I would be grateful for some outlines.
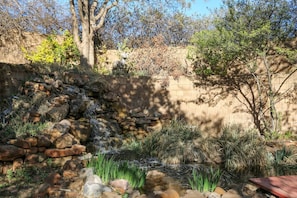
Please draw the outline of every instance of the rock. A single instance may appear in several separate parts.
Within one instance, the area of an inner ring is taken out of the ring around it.
[[[62,177],[59,173],[51,173],[45,180],[45,182],[49,184],[51,186],[53,186],[57,184],[60,184],[62,180],[61,181]]]
[[[100,177],[96,175],[92,174],[94,175],[91,175],[86,178],[86,182],[84,183],[88,184],[97,183],[98,184],[102,184],[102,181]]]
[[[248,183],[244,185],[243,184],[242,190],[242,194],[245,196],[250,196],[250,197],[255,195],[257,191],[257,190],[259,187],[253,184]]]
[[[60,149],[69,148],[74,144],[78,143],[75,140],[74,136],[69,133],[66,133],[56,139],[54,143],[55,147]]]
[[[101,198],[122,198],[122,195],[117,194],[119,193],[113,192],[103,192],[101,196]]]
[[[79,155],[86,151],[86,147],[82,145],[74,145],[70,148],[62,149],[48,149],[45,151],[45,155],[49,157],[57,158],[58,157],[63,157],[68,156]]]
[[[53,86],[53,87],[57,89],[58,88],[62,86],[63,84],[64,83],[60,80],[57,80],[51,83]]]
[[[146,179],[146,183],[144,187],[144,191],[149,193],[150,192],[159,191],[163,191],[169,189],[175,190],[177,192],[181,192],[183,188],[182,187],[180,183],[174,179],[168,176],[161,172],[156,170],[152,170],[147,173]]]
[[[104,188],[105,186],[101,184],[95,183],[90,183],[92,184],[88,183],[90,184],[85,184],[83,187],[83,193],[84,197],[89,198],[99,198],[104,191]]]
[[[94,172],[93,168],[85,168],[81,169],[79,174],[81,178],[86,178],[94,174]]]
[[[72,159],[73,160],[69,160],[64,164],[63,169],[63,177],[67,179],[73,178],[78,176],[79,175],[79,171],[83,168],[83,165],[81,161],[80,160]]]
[[[28,154],[34,154],[38,153],[39,149],[38,147],[32,147],[29,149],[24,149],[27,155]]]
[[[63,178],[65,179],[69,179],[74,178],[78,176],[78,172],[76,171],[68,170],[64,170],[62,176],[63,174]]]
[[[106,80],[102,79],[98,79],[98,78],[90,82],[88,82],[84,88],[88,91],[89,91],[89,95],[94,96],[101,96],[105,93],[108,93],[109,89],[109,84]]]
[[[13,145],[0,145],[0,161],[12,161],[18,158],[21,158],[25,156],[25,150],[21,148],[19,148]]]
[[[25,161],[27,163],[31,164],[35,164],[41,162],[42,162],[47,158],[43,155],[45,154],[39,153],[41,154],[30,154],[26,156]]]
[[[63,169],[64,170],[69,170],[79,172],[83,167],[83,165],[80,160],[75,160],[73,159],[68,161],[64,164]]]
[[[36,147],[37,145],[38,139],[35,137],[28,137],[24,140],[29,143],[31,147]]]
[[[74,120],[76,121],[72,121],[71,130],[70,128],[70,133],[77,139],[83,143],[87,141],[89,138],[91,133],[91,129],[90,124],[88,121],[84,120]]]
[[[86,178],[86,181],[83,187],[83,195],[86,197],[100,197],[103,192],[111,192],[111,189],[108,187],[102,184],[102,182],[100,178],[96,175],[91,175]]]
[[[74,84],[80,87],[84,85],[90,80],[88,75],[86,75],[78,74],[77,72],[67,71],[68,72],[63,72],[62,76],[64,83],[70,84]]]
[[[71,123],[69,120],[65,119],[59,122],[60,123],[55,124],[53,128],[57,130],[58,131],[63,134],[68,133],[70,129]]]
[[[63,94],[61,95],[60,95],[51,99],[50,103],[57,107],[61,106],[67,103],[68,103],[69,99],[69,96],[64,94],[63,96]]]
[[[222,196],[225,192],[226,194],[226,192],[223,188],[219,187],[216,187],[214,191],[215,192]]]
[[[88,101],[86,100],[81,99],[83,98],[77,98],[70,101],[70,108],[69,115],[75,118],[75,119],[79,119],[79,118],[83,117],[84,114],[87,109],[87,107]]]
[[[211,192],[209,193],[205,193],[206,197],[209,198],[221,198],[221,195],[215,192]]]
[[[14,171],[19,168],[22,167],[23,163],[24,163],[22,158],[17,158],[19,159],[15,159],[13,162],[12,169]]]
[[[29,149],[31,147],[30,143],[22,139],[10,139],[8,143],[17,147],[23,148],[25,149]]]
[[[203,195],[203,194],[196,190],[187,190],[185,196],[184,194],[183,198],[205,198]]]
[[[110,184],[111,186],[118,190],[120,190],[120,192],[125,192],[128,188],[129,184],[127,180],[123,179],[117,179],[110,182]]]
[[[242,196],[235,190],[231,189],[229,190],[221,196],[223,197],[221,198],[242,198]]]
[[[84,184],[84,179],[80,178],[77,178],[77,179],[69,184],[68,187],[70,190],[80,192]]]
[[[46,183],[44,183],[40,185],[37,192],[34,197],[47,197],[49,188],[51,187],[50,184]]]
[[[179,194],[174,190],[172,189],[168,189],[170,190],[167,190],[161,193],[156,195],[155,197],[158,198],[179,198]]]
[[[46,114],[46,118],[51,121],[54,122],[58,122],[66,118],[67,115],[69,111],[69,104],[67,103],[65,104],[64,104],[60,106],[55,107],[55,106],[50,108],[50,109]]]
[[[45,136],[40,136],[38,137],[37,146],[40,147],[44,147],[49,148],[52,144],[52,142]]]
[[[60,167],[64,166],[67,161],[72,160],[72,156],[68,156],[66,157],[52,158],[51,159],[51,163],[56,166],[60,166]]]

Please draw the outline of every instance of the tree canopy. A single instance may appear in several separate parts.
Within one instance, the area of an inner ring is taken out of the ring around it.
[[[256,126],[262,135],[267,131],[271,132],[279,130],[279,117],[275,106],[277,99],[281,94],[279,92],[283,83],[278,87],[273,86],[272,79],[279,69],[278,65],[273,67],[273,61],[267,57],[274,55],[282,55],[293,61],[292,56],[296,58],[297,51],[287,47],[283,44],[296,37],[296,24],[294,23],[296,19],[295,7],[293,2],[284,0],[260,0],[256,1],[250,0],[226,0],[224,3],[225,11],[224,15],[216,20],[214,25],[214,29],[197,32],[192,39],[192,56],[196,61],[196,73],[203,76],[208,76],[218,74],[228,79],[228,87],[231,83],[240,92],[244,99],[248,110],[252,115]],[[244,92],[242,86],[249,85],[250,93]],[[290,77],[296,70],[292,64],[288,77]],[[284,81],[289,79],[285,77]],[[248,94],[253,97],[247,97]],[[264,65],[260,68],[261,63]]]

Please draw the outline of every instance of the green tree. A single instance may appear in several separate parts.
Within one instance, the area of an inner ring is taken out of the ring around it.
[[[250,0],[225,0],[224,5],[225,13],[222,18],[216,20],[214,29],[196,33],[192,39],[192,47],[191,52],[196,61],[196,73],[205,76],[216,74],[222,75],[224,79],[228,79],[228,87],[232,81],[232,86],[237,89],[244,99],[244,103],[253,117],[255,124],[262,136],[267,132],[277,132],[280,128],[279,124],[280,120],[276,107],[276,103],[281,97],[280,91],[285,82],[297,70],[291,66],[289,70],[289,74],[280,85],[279,87],[275,87],[272,82],[274,76],[277,72],[279,65],[273,66],[274,62],[269,56],[277,54],[281,54],[292,60],[292,57],[296,56],[296,51],[290,48],[285,47],[284,42],[286,42],[295,36],[296,30],[295,24],[291,22],[295,19],[295,15],[292,11],[289,2],[285,0],[260,0],[256,1]],[[250,91],[249,95],[243,90],[243,86],[248,86]],[[260,62],[264,65],[261,69]]]

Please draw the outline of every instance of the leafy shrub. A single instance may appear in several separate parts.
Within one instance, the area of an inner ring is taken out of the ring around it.
[[[218,183],[221,177],[221,173],[220,169],[215,169],[211,167],[211,168],[207,170],[207,169],[199,171],[199,174],[198,171],[195,169],[193,169],[192,174],[192,178],[191,178],[188,180],[192,189],[195,190],[197,190],[201,192],[213,192],[217,186]]]
[[[243,130],[239,127],[235,126],[230,126],[232,127],[227,127],[223,130],[223,134],[219,140],[221,144],[222,149],[225,162],[224,163],[224,167],[229,171],[233,171],[237,172],[244,171],[254,171],[258,172],[269,165],[268,160],[268,152],[266,151],[265,144],[256,132],[252,130]]]
[[[96,174],[101,178],[103,182],[107,183],[112,180],[115,179],[126,179],[133,188],[140,188],[144,186],[146,177],[146,173],[135,165],[127,163],[126,161],[122,162],[117,162],[112,159],[108,159],[102,154],[98,154],[97,158],[90,161],[90,162],[87,167],[94,167],[95,171],[95,175]]]
[[[69,31],[65,31],[63,35],[63,41],[59,43],[57,35],[50,35],[44,40],[41,43],[34,51],[28,51],[28,50],[24,48],[22,49],[24,54],[25,54],[25,58],[33,63],[51,64],[55,63],[60,64],[65,66],[69,64],[73,64],[79,60],[79,52],[77,47],[74,42],[73,36],[71,35]]]
[[[16,117],[12,117],[9,122],[5,127],[5,132],[6,130],[7,137],[11,137],[11,138],[23,136],[36,136],[46,128],[47,128],[47,123],[37,122],[38,123],[28,122],[24,122],[20,116],[14,116]]]

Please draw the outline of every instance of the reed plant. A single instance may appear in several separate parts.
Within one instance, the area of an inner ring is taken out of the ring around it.
[[[193,190],[197,190],[201,192],[213,192],[217,186],[221,177],[221,173],[220,169],[211,168],[207,170],[202,170],[198,172],[196,169],[193,169],[192,174],[192,178],[188,179],[190,185]]]
[[[130,186],[137,189],[143,187],[145,183],[146,175],[145,171],[144,171],[135,165],[131,164],[126,161],[120,162],[116,161],[111,158],[109,159],[103,154],[98,154],[97,158],[90,161],[88,165],[88,167],[93,167],[95,171],[95,174],[99,176],[105,184],[106,183],[115,179],[124,179],[128,181]]]

